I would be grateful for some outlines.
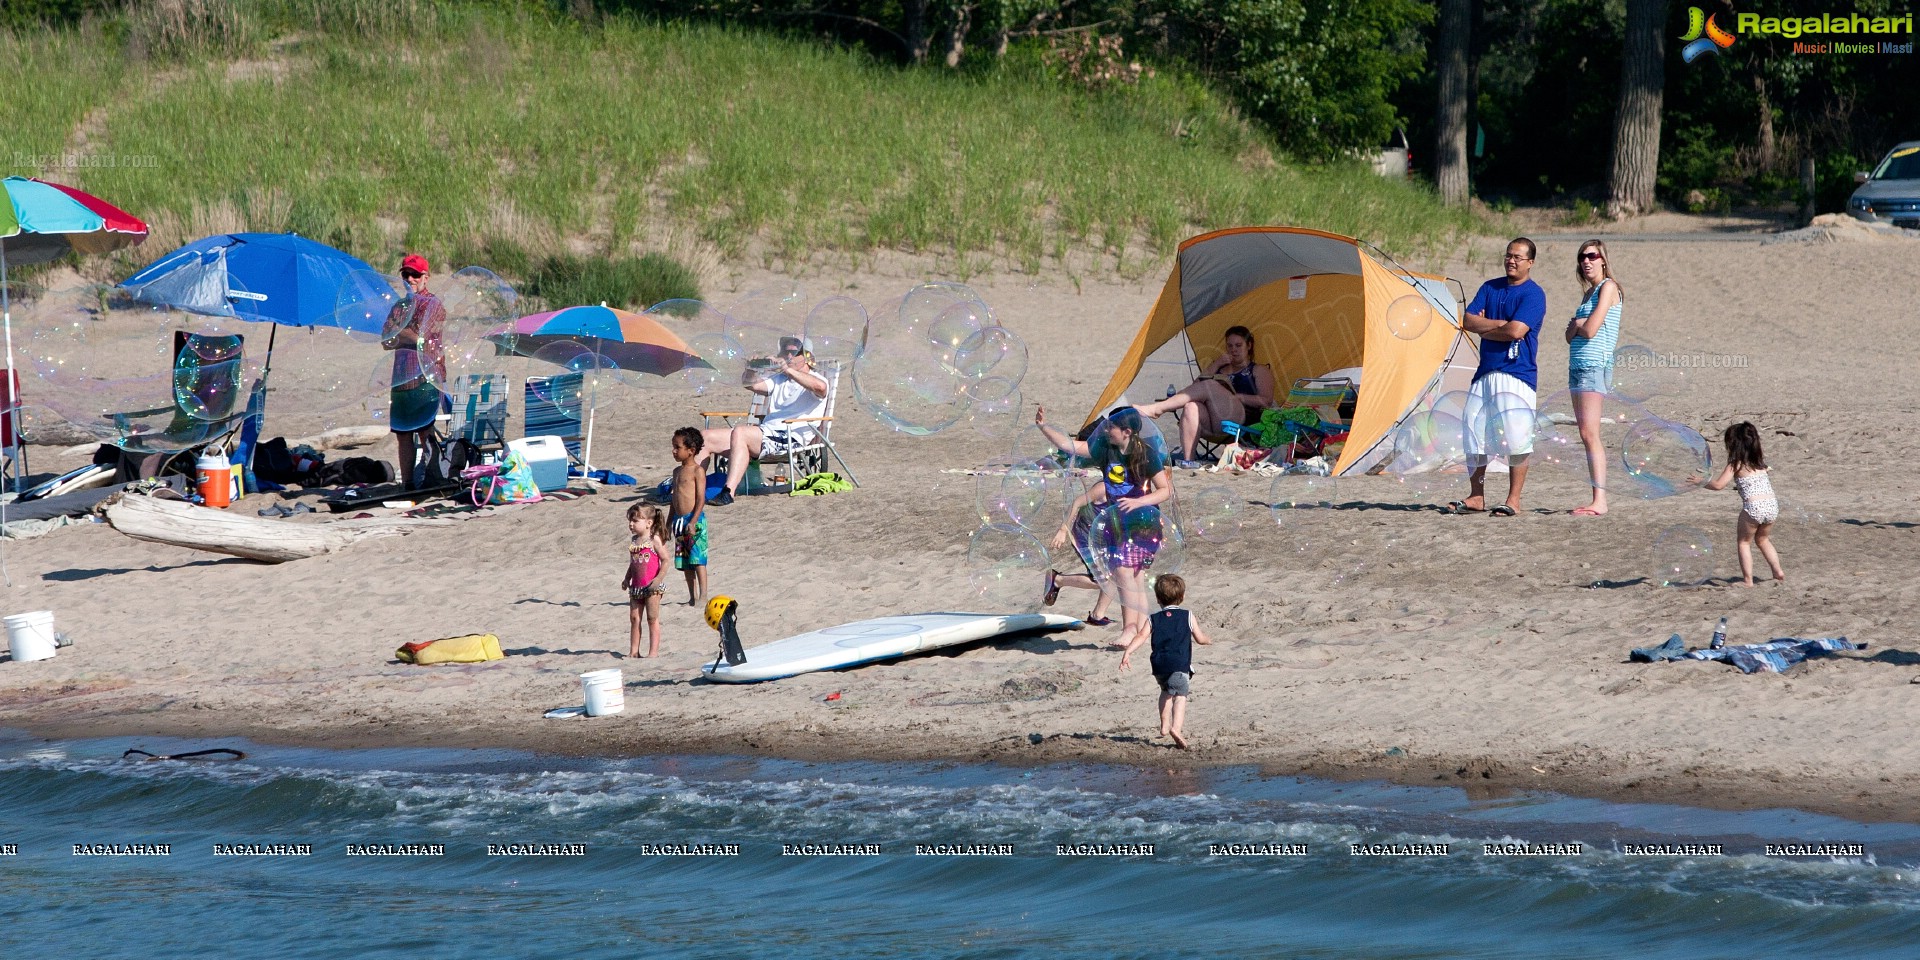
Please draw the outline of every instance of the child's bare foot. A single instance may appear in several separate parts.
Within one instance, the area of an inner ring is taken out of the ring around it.
[[[1745,587],[1750,587],[1754,586],[1754,581],[1750,578],[1733,585]]]
[[[1188,742],[1181,733],[1174,731],[1169,731],[1168,734],[1173,740],[1175,745],[1178,749],[1185,750],[1190,748]]]

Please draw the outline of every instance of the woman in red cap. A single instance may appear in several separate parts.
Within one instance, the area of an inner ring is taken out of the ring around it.
[[[401,262],[400,273],[409,290],[408,296],[394,306],[384,326],[383,348],[395,352],[391,384],[390,426],[398,443],[400,478],[407,490],[416,489],[415,460],[421,451],[432,451],[436,415],[440,414],[446,386],[443,335],[446,314],[440,299],[427,289],[428,261],[419,254],[407,254]]]

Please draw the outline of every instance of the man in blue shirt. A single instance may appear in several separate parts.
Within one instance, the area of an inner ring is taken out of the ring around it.
[[[1513,516],[1519,509],[1531,451],[1536,407],[1538,333],[1546,312],[1545,292],[1528,277],[1537,252],[1533,241],[1521,236],[1508,243],[1504,262],[1505,276],[1484,282],[1469,305],[1461,329],[1481,337],[1478,367],[1467,397],[1464,448],[1470,469],[1470,495],[1464,500],[1449,503],[1449,513],[1486,512],[1484,479],[1489,456],[1505,457],[1510,471],[1509,493],[1504,503],[1490,509],[1494,516]]]

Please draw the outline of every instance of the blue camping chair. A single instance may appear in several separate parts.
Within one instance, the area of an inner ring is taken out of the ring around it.
[[[114,444],[131,453],[176,453],[214,441],[239,428],[249,416],[254,392],[244,386],[243,337],[236,335],[200,335],[177,330],[174,337],[172,405],[104,415],[119,436]]]

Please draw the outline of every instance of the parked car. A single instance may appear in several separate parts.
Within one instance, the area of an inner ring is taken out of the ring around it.
[[[1920,229],[1920,141],[1908,141],[1896,145],[1871,173],[1857,172],[1854,178],[1860,185],[1848,200],[1847,210],[1854,218],[1873,223],[1888,223],[1905,229]]]
[[[1403,129],[1396,128],[1394,136],[1389,145],[1376,153],[1372,160],[1372,166],[1375,173],[1388,178],[1405,179],[1410,176],[1412,155],[1409,143]]]

